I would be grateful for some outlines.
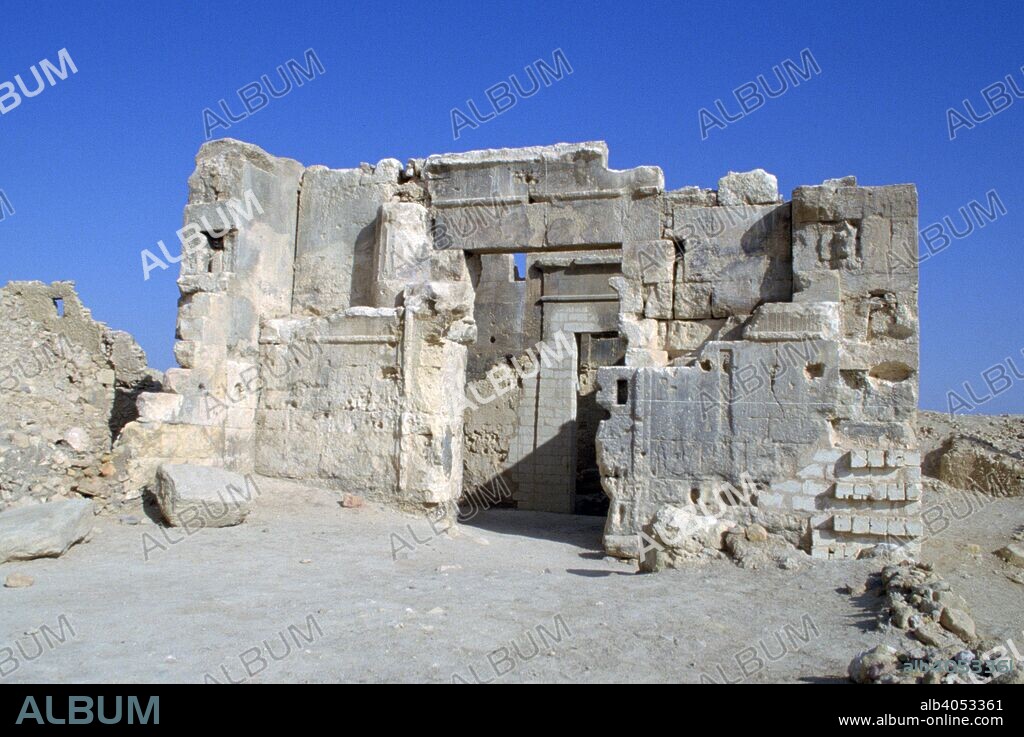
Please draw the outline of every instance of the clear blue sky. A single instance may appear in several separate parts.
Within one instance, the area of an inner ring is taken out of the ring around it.
[[[659,164],[670,188],[693,184],[712,188],[724,172],[762,167],[776,174],[787,198],[794,186],[852,173],[864,184],[917,183],[924,227],[995,188],[1009,213],[921,264],[922,407],[945,409],[947,392],[969,381],[977,394],[986,393],[980,372],[1010,356],[1024,372],[1021,233],[1024,222],[1024,99],[950,141],[945,110],[968,98],[980,114],[985,108],[979,90],[1009,74],[1024,91],[1024,4],[1019,2],[597,3],[576,2],[458,3],[165,2],[81,4],[7,0],[2,13],[0,83],[21,74],[32,87],[31,66],[67,47],[79,72],[0,117],[0,187],[16,211],[0,222],[0,279],[73,279],[96,317],[135,334],[158,369],[172,365],[177,266],[142,281],[140,251],[164,240],[174,254],[194,156],[204,139],[202,110],[234,96],[236,90],[313,47],[327,73],[222,132],[280,155],[333,167],[459,150],[602,139],[609,143],[613,168]],[[823,72],[702,142],[697,111],[721,98],[734,114],[733,90],[788,58],[795,59],[809,48]],[[486,110],[484,90],[529,65],[561,48],[574,73],[454,141],[449,111],[470,99]],[[1024,381],[984,405],[985,412],[1024,412]]]

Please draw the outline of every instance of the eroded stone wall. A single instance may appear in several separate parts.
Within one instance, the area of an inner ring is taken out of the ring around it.
[[[304,169],[295,161],[273,157],[254,146],[227,139],[205,144],[196,158],[196,168],[189,180],[189,197],[184,216],[185,230],[179,284],[180,293],[175,350],[180,368],[167,371],[163,393],[143,394],[139,402],[140,419],[126,428],[117,450],[129,472],[128,498],[141,495],[154,482],[157,467],[163,463],[191,463],[222,466],[241,472],[253,471],[256,447],[256,414],[259,398],[261,321],[291,314],[299,184]]]
[[[82,496],[95,498],[100,505],[118,501],[122,471],[113,462],[112,443],[126,424],[136,418],[136,396],[159,386],[159,374],[148,369],[144,352],[127,333],[113,330],[94,320],[77,295],[72,282],[11,282],[0,290],[0,502],[1,507]]]
[[[852,178],[796,189],[792,203],[780,202],[771,176],[757,172],[723,178],[717,192],[689,190],[666,194],[666,238],[661,242],[624,245],[623,324],[630,343],[629,368],[600,370],[601,400],[613,417],[601,427],[599,439],[605,487],[613,499],[604,538],[609,552],[630,557],[642,554],[638,532],[649,534],[669,562],[693,552],[692,537],[706,537],[707,518],[722,522],[721,533],[732,524],[758,524],[818,557],[853,557],[880,544],[914,547],[920,526],[920,459],[915,434],[918,356],[917,278],[914,261],[917,203],[913,186],[858,187]]]
[[[410,509],[452,508],[461,491],[466,343],[473,342],[472,293],[464,255],[459,251],[432,253],[421,187],[392,159],[350,170],[331,170],[274,157],[251,145],[224,139],[204,146],[198,155],[184,218],[189,238],[179,280],[181,295],[175,353],[181,367],[168,372],[165,392],[142,396],[140,420],[130,425],[120,446],[131,475],[129,496],[144,493],[160,464],[188,462],[311,481]]]

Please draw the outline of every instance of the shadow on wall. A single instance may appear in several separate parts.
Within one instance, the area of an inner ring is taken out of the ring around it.
[[[529,485],[535,492],[548,494],[555,492],[569,496],[573,491],[563,487],[567,472],[575,474],[575,468],[569,469],[572,459],[562,451],[572,441],[573,431],[571,423],[565,423],[558,434],[515,463],[465,493],[460,504],[460,523],[468,527],[505,534],[566,543],[603,554],[603,540],[604,516],[548,512],[520,511],[516,509],[516,500],[522,500],[520,489]],[[550,483],[559,485],[559,490],[545,487],[545,478],[548,474],[553,479]],[[551,463],[565,463],[565,468],[551,469]]]

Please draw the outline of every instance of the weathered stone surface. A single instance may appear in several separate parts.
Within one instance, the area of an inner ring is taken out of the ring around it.
[[[744,339],[762,341],[793,341],[821,339],[826,340],[841,340],[841,323],[838,303],[818,302],[820,303],[769,303],[759,307],[746,324],[743,333]]]
[[[126,333],[115,331],[96,321],[80,301],[71,282],[13,282],[0,289],[0,509],[30,498],[42,501],[84,495],[96,498],[100,506],[121,500],[117,469],[109,465],[112,442],[137,414],[136,399],[140,392],[158,386],[159,374],[146,368],[145,354]],[[101,467],[108,470],[97,479]]]
[[[725,537],[726,548],[730,556],[740,567],[752,569],[777,568],[792,570],[800,568],[803,559],[807,558],[806,554],[798,550],[782,536],[770,534],[763,526],[756,523],[749,526],[745,534],[738,531],[729,532]]]
[[[85,539],[93,529],[94,505],[90,500],[63,500],[42,504],[34,504],[0,513],[0,563],[15,560],[27,560],[45,557],[57,557],[63,554],[73,545]]]
[[[976,491],[996,496],[1024,496],[1024,461],[1006,453],[980,439],[960,436],[953,438],[941,452],[938,464],[938,478],[954,488]]]
[[[896,674],[900,666],[896,650],[890,646],[880,645],[859,655],[851,661],[848,670],[849,677],[854,683],[867,684],[876,682],[886,675]]]
[[[444,518],[454,515],[458,501],[553,511],[609,511],[604,542],[612,554],[641,557],[641,532],[661,541],[653,568],[730,551],[741,565],[798,565],[802,554],[843,559],[885,550],[913,556],[922,531],[920,461],[914,430],[918,375],[917,270],[899,257],[917,238],[917,197],[913,186],[859,188],[851,177],[797,190],[791,203],[781,201],[775,177],[761,170],[725,175],[715,192],[690,187],[666,193],[659,168],[609,169],[607,146],[596,142],[451,154],[337,170],[279,159],[247,144],[225,139],[202,147],[191,179],[187,221],[253,189],[263,212],[219,237],[206,231],[182,266],[176,369],[168,372],[165,392],[140,398],[141,416],[123,432],[114,457],[133,495],[151,486],[159,464],[187,462],[314,482],[384,504]]]
[[[430,279],[434,245],[429,234],[429,215],[427,209],[418,203],[382,203],[378,217],[377,232],[375,280],[376,285],[375,302],[379,307],[394,307],[406,284],[417,281],[426,281]]]
[[[769,538],[767,530],[761,525],[755,523],[746,528],[745,532],[747,540],[757,543],[760,542],[767,542]]]
[[[782,202],[778,190],[777,178],[762,169],[757,169],[742,173],[730,172],[718,182],[718,204],[723,206],[738,205],[765,205]]]
[[[691,353],[696,351],[721,330],[725,320],[676,320],[668,323],[665,345],[666,350],[670,352]]]
[[[715,556],[725,547],[724,536],[736,523],[700,514],[692,508],[673,506],[667,506],[660,509],[652,524],[650,536],[655,544],[648,549],[646,557],[641,561],[641,569],[645,571],[655,571],[680,565],[685,561]]]
[[[295,297],[296,307],[314,315],[359,304],[368,304],[369,289],[374,283],[373,273],[375,228],[380,208],[398,191],[398,173],[394,169],[377,165],[369,171],[365,169],[331,170],[324,167],[310,167],[302,175],[297,246]]]
[[[165,519],[173,526],[182,526],[190,528],[213,527],[227,527],[241,524],[251,511],[258,490],[249,478],[220,468],[185,464],[164,464],[158,469],[155,495]]]
[[[789,204],[706,207],[674,207],[673,212],[673,234],[683,245],[682,258],[676,261],[676,294],[675,319],[696,319],[734,315],[748,315],[763,302],[788,301],[792,293],[790,214]]]

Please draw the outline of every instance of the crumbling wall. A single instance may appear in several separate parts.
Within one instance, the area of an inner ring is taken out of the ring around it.
[[[180,368],[167,371],[164,392],[141,395],[139,402],[140,418],[126,428],[118,449],[130,476],[126,495],[136,498],[154,483],[157,466],[163,463],[191,463],[223,466],[242,473],[253,470],[258,394],[260,320],[288,315],[291,309],[298,195],[302,166],[291,160],[271,157],[256,146],[221,139],[204,145],[197,156],[196,168],[189,180],[189,200],[184,213],[185,235],[179,280],[180,300],[174,353]]]
[[[705,535],[708,521],[724,520],[709,546],[723,549],[729,524],[757,524],[818,557],[851,557],[880,544],[913,547],[920,532],[920,458],[913,429],[917,399],[917,277],[911,257],[916,229],[916,194],[912,186],[858,187],[852,178],[796,189],[792,203],[782,203],[772,176],[760,171],[724,177],[716,193],[692,188],[665,194],[666,228],[662,240],[623,245],[622,328],[630,343],[626,368],[600,370],[601,401],[612,414],[598,435],[605,487],[612,499],[604,540],[611,553],[636,558],[646,551],[640,533],[649,534],[655,548],[678,548],[678,540],[658,540],[658,515],[687,520],[692,530],[672,534],[687,540]],[[668,559],[685,557],[667,549]]]
[[[111,446],[125,424],[136,417],[135,401],[140,392],[159,386],[159,374],[148,369],[144,352],[127,333],[116,331],[94,320],[77,295],[72,282],[11,282],[0,290],[0,406],[0,507],[79,496],[93,497],[102,505],[120,498],[121,473],[112,461]]]
[[[159,464],[196,463],[313,481],[405,507],[423,509],[453,503],[462,488],[462,409],[466,343],[474,340],[470,279],[462,252],[432,253],[421,191],[394,159],[350,170],[309,169],[238,141],[223,140],[204,145],[197,158],[184,219],[189,236],[182,262],[176,354],[181,368],[168,371],[166,392],[142,395],[140,418],[127,427],[120,449],[130,473],[129,495],[139,495],[152,484]]]
[[[917,266],[917,194],[914,186],[858,187],[852,177],[813,187],[798,187],[793,194],[794,302],[838,302],[840,311],[839,410],[835,418],[834,446],[849,451],[836,470],[836,484],[827,490],[823,507],[812,519],[812,552],[818,556],[851,556],[877,542],[906,544],[920,535],[921,460],[916,433],[919,375],[918,275]]]

